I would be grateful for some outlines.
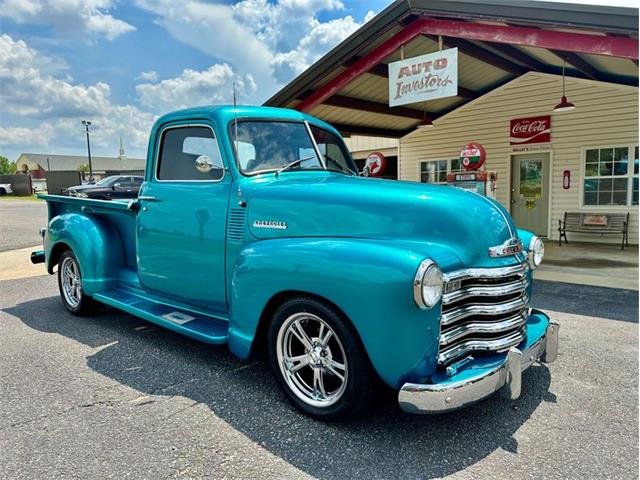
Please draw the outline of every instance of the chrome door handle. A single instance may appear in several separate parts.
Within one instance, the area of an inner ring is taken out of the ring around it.
[[[152,196],[140,196],[136,198],[140,201],[145,201],[154,202],[161,201],[157,198]]]

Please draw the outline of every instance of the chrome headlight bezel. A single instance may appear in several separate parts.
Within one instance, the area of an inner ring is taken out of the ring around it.
[[[528,255],[528,262],[531,269],[535,269],[542,263],[544,256],[544,244],[541,238],[537,236],[533,236],[529,242]]]
[[[417,306],[422,309],[429,309],[436,305],[442,297],[444,283],[442,271],[434,261],[430,259],[424,259],[417,269],[413,284],[413,288],[414,300]],[[425,289],[431,289],[431,295],[425,296]]]

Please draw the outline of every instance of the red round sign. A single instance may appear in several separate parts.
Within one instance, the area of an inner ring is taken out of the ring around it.
[[[463,167],[466,170],[478,170],[485,163],[486,157],[486,152],[483,146],[478,143],[467,143],[462,149],[459,157]]]
[[[385,156],[381,153],[377,152],[372,152],[374,153],[369,154],[366,160],[365,166],[369,168],[369,176],[376,177],[380,176],[384,173],[386,166],[386,160]]]

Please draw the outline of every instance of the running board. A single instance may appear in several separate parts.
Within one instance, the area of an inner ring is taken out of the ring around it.
[[[228,322],[206,314],[178,308],[138,296],[123,290],[116,289],[95,294],[93,298],[98,301],[124,311],[168,329],[199,341],[211,344],[226,344],[228,339]]]

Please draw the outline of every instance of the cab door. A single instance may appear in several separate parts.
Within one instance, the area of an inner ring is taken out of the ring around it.
[[[227,209],[232,178],[226,172],[214,127],[210,123],[191,123],[187,124],[170,124],[164,127],[156,137],[155,159],[153,167],[140,191],[138,199],[139,205],[136,228],[137,238],[138,271],[141,284],[148,291],[189,305],[223,313],[227,311],[225,284],[225,246]]]

